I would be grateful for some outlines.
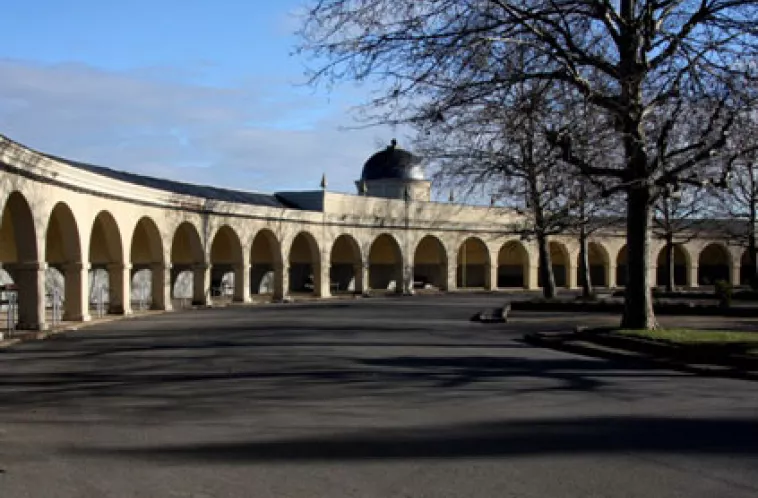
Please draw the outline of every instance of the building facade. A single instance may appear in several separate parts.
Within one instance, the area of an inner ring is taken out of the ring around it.
[[[18,288],[18,328],[43,330],[49,326],[50,297],[46,291],[46,276],[54,269],[65,280],[62,303],[64,321],[88,321],[91,316],[91,275],[96,271],[108,274],[107,307],[111,314],[131,314],[133,284],[138,273],[148,278],[151,309],[170,310],[180,276],[191,274],[193,304],[212,304],[215,289],[224,275],[234,275],[229,293],[235,302],[249,302],[253,294],[269,294],[277,300],[296,292],[326,298],[335,294],[380,291],[411,292],[414,287],[433,287],[447,292],[462,289],[535,289],[539,286],[536,242],[519,237],[526,218],[511,208],[430,202],[430,187],[415,157],[394,143],[370,157],[365,164],[354,195],[322,190],[265,194],[223,189],[137,175],[45,155],[0,135],[0,265]],[[675,276],[679,285],[711,284],[716,275],[738,285],[746,257],[742,248],[730,245],[717,233],[677,243]],[[590,243],[591,273],[594,285],[612,288],[623,284],[625,277],[625,233],[617,228],[595,234]],[[568,288],[578,287],[579,245],[574,235],[552,237],[550,247],[557,285]],[[654,240],[651,278],[661,274],[664,241]]]

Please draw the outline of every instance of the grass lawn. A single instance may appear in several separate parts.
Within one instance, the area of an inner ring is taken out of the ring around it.
[[[758,332],[752,332],[721,330],[683,329],[674,329],[638,330],[624,329],[614,330],[614,333],[624,335],[656,340],[666,341],[681,344],[698,344],[711,343],[715,344],[736,343],[755,343],[756,349],[752,351],[758,352]]]

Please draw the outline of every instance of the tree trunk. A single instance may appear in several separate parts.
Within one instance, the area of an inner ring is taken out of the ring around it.
[[[589,244],[587,235],[583,226],[580,230],[580,273],[582,289],[582,296],[585,298],[591,298],[594,293],[591,277],[589,259]]]
[[[622,328],[637,329],[653,329],[657,327],[653,309],[651,285],[649,276],[650,258],[650,231],[652,220],[652,198],[650,187],[646,185],[630,187],[627,198],[627,278],[624,311],[621,323]]]
[[[748,255],[750,263],[753,267],[752,272],[749,279],[749,283],[752,289],[758,289],[758,245],[756,242],[756,200],[755,196],[751,196],[749,210],[750,210],[748,232]]]
[[[556,289],[555,282],[547,237],[543,235],[537,235],[539,258],[539,269],[542,281],[543,295],[546,299],[551,299],[555,297],[556,293]]]
[[[666,235],[665,257],[666,259],[666,292],[674,292],[676,287],[675,282],[675,248],[673,240],[673,233],[669,232]]]

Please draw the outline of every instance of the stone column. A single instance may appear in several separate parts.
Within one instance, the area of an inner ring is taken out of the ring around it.
[[[89,271],[90,267],[89,263],[76,262],[64,265],[63,270],[65,281],[65,300],[64,305],[63,320],[70,321],[80,321],[84,322],[92,320],[89,310]]]
[[[497,284],[498,264],[490,262],[485,268],[485,288],[490,291],[497,290]]]
[[[152,300],[151,309],[168,311],[172,311],[172,290],[173,282],[171,268],[171,264],[167,265],[162,263],[151,264],[152,277],[151,282],[151,286]]]
[[[698,287],[699,285],[698,281],[699,265],[691,265],[688,269],[688,285],[691,287]]]
[[[357,294],[362,294],[367,293],[369,289],[368,284],[368,264],[361,263],[353,266],[354,274],[354,292]]]
[[[539,265],[531,265],[526,268],[525,278],[526,282],[525,289],[531,290],[535,290],[539,289]]]
[[[410,254],[406,253],[404,256],[402,263],[401,275],[402,277],[400,281],[401,282],[400,291],[406,295],[414,295],[414,264]]]
[[[274,276],[274,291],[273,298],[277,300],[285,298],[289,293],[289,265],[283,263],[281,264],[275,265]]]
[[[207,264],[201,263],[192,266],[193,276],[193,293],[192,306],[208,306],[210,303],[210,297],[211,267]]]
[[[314,270],[314,294],[318,297],[326,298],[331,296],[330,279],[331,264],[322,262]]]
[[[251,302],[250,289],[250,281],[251,265],[243,263],[234,264],[234,287],[233,302],[246,303]]]
[[[730,268],[730,283],[734,286],[740,284],[741,262],[736,257],[735,260],[732,264]]]
[[[448,262],[447,267],[446,286],[445,290],[449,292],[457,290],[457,262],[455,258],[451,258],[453,260]]]
[[[616,276],[617,272],[617,266],[613,264],[609,264],[606,268],[607,276],[608,288],[617,288],[617,280]]]
[[[129,315],[132,313],[131,304],[131,264],[111,263],[106,266],[109,277],[109,303],[108,314]]]
[[[577,278],[578,268],[576,264],[576,258],[569,257],[565,265],[566,277],[566,288],[571,289],[575,289],[579,287]]]
[[[48,265],[44,262],[26,262],[22,263],[7,263],[2,266],[11,276],[17,287],[17,328],[23,330],[45,330],[50,327],[46,319],[45,284],[45,272]]]

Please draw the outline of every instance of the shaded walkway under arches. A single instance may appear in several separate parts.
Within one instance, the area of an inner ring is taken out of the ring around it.
[[[425,286],[430,285],[438,289],[447,289],[448,274],[448,265],[446,252],[443,243],[436,237],[431,235],[427,235],[420,240],[414,252],[413,263],[413,275],[414,287],[424,288]]]
[[[461,245],[458,251],[457,258],[457,265],[456,284],[458,288],[489,288],[491,284],[490,279],[490,258],[488,249],[485,243],[477,237],[468,237]]]
[[[530,262],[528,252],[521,242],[513,240],[506,243],[502,246],[498,254],[498,276],[497,287],[502,288],[527,288]]]

